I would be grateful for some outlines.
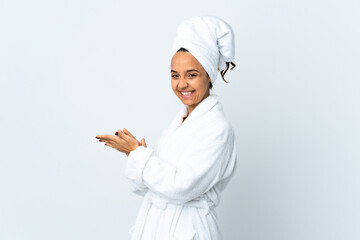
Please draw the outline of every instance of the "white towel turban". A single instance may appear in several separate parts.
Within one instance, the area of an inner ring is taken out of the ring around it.
[[[212,16],[195,16],[185,21],[178,26],[176,34],[177,34],[176,38],[173,44],[173,47],[171,51],[171,59],[180,48],[185,48],[197,59],[207,72],[212,82],[216,81],[217,75],[217,70],[221,71],[222,77],[228,69],[231,62],[232,66],[231,70],[236,66],[232,61],[234,60],[235,54],[234,33],[230,25],[218,17]]]

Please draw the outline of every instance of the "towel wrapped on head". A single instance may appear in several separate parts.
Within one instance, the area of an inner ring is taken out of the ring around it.
[[[220,71],[222,77],[225,82],[224,75],[228,69],[230,64],[232,65],[231,71],[235,66],[233,62],[235,55],[234,33],[230,25],[218,17],[212,16],[195,16],[185,21],[178,26],[176,34],[177,34],[171,52],[171,59],[180,48],[185,48],[197,59],[207,72],[210,78],[212,83],[217,79],[217,71]]]

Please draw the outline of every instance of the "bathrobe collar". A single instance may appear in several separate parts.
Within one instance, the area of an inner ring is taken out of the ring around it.
[[[184,105],[180,111],[175,119],[176,123],[176,127],[182,126],[182,128],[187,125],[191,122],[195,121],[202,116],[208,112],[214,107],[218,104],[220,108],[221,106],[219,100],[219,96],[215,94],[210,94],[210,95],[198,104],[195,108],[183,122],[183,117],[184,117],[188,114],[188,110],[186,105]]]
[[[186,132],[188,128],[190,128],[196,121],[200,119],[212,109],[215,108],[222,109],[222,105],[219,101],[219,96],[215,94],[210,94],[209,96],[200,102],[183,122],[183,117],[185,117],[188,112],[187,105],[183,105],[179,112],[178,112],[173,120],[165,132],[163,132],[161,140],[159,140],[163,143],[159,146],[158,144],[157,152],[158,154],[165,149],[171,149],[170,145],[172,145],[178,140],[178,136],[182,134],[182,132]]]

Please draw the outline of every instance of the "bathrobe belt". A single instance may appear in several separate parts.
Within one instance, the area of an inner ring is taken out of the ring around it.
[[[149,198],[147,199],[149,200],[145,215],[141,222],[138,230],[140,234],[137,236],[139,236],[138,240],[142,238],[143,231],[145,224],[150,208],[152,204],[158,207],[163,210],[165,210],[166,209],[168,204],[173,204],[185,207],[192,207],[201,208],[205,209],[205,215],[209,214],[211,210],[215,208],[215,206],[212,201],[208,201],[205,197],[202,197],[197,200],[192,200],[188,202],[184,203],[177,203],[169,202],[165,199],[158,196],[150,191],[147,191],[145,198]]]
[[[149,197],[150,202],[163,210],[165,210],[167,206],[167,204],[171,204],[178,205],[185,207],[191,207],[202,208],[206,210],[205,212],[207,216],[208,213],[209,215],[210,209],[212,209],[215,207],[213,203],[214,202],[209,201],[203,197],[197,200],[192,200],[188,202],[184,203],[178,203],[170,202],[165,199],[160,197],[157,195],[150,192],[149,191],[150,196]]]

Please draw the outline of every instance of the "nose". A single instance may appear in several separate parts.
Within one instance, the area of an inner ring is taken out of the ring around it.
[[[188,84],[185,78],[181,77],[179,80],[178,87],[179,89],[183,89],[187,87],[188,85]]]

